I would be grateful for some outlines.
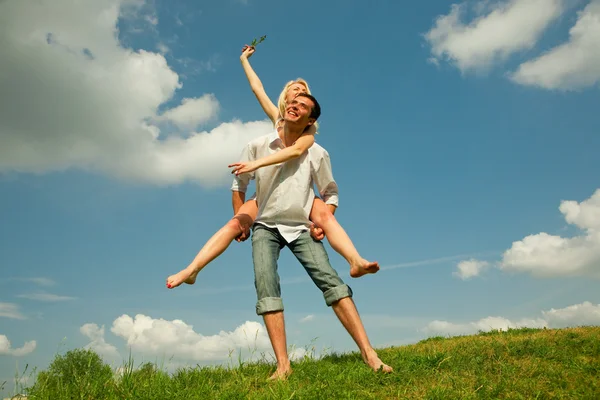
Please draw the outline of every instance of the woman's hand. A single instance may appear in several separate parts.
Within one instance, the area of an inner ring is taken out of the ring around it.
[[[255,51],[256,50],[254,46],[252,46],[244,45],[244,46],[242,49],[242,53],[240,57],[241,60],[245,59],[249,59]]]
[[[254,171],[259,168],[258,167],[257,163],[253,161],[248,161],[250,162],[240,162],[231,164],[227,167],[234,169],[230,173],[237,175],[235,176],[245,173],[249,173]]]

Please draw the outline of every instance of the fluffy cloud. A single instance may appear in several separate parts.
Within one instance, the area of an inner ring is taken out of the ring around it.
[[[528,272],[536,276],[583,276],[600,277],[600,189],[597,189],[590,198],[580,203],[573,201],[562,201],[559,208],[567,223],[575,225],[583,231],[581,235],[568,238],[542,233],[528,236],[521,240],[513,243],[511,248],[505,251],[502,260],[499,265],[504,271]]]
[[[314,320],[315,316],[311,314],[312,315],[308,315],[300,319],[300,322],[303,323],[308,322]]]
[[[164,120],[172,122],[179,127],[183,129],[194,129],[199,125],[208,121],[215,117],[219,108],[219,103],[213,94],[207,94],[199,98],[183,98],[181,105],[180,105],[167,111],[157,118],[159,120]]]
[[[429,323],[422,331],[428,334],[445,335],[460,335],[473,334],[481,331],[485,332],[493,330],[501,330],[505,331],[512,328],[532,327],[537,328],[541,328],[547,326],[547,322],[542,319],[524,319],[514,322],[502,317],[498,317],[490,316],[475,322],[463,323],[453,323],[446,321],[435,320]]]
[[[597,84],[600,80],[600,0],[592,0],[579,15],[576,23],[570,30],[570,36],[567,42],[552,49],[536,59],[523,63],[512,76],[513,80],[519,84],[536,86],[548,89],[577,89]]]
[[[37,293],[22,294],[16,297],[45,302],[57,302],[74,300],[74,297],[58,295],[49,293],[41,292]]]
[[[34,351],[36,347],[36,341],[31,341],[25,342],[24,346],[16,349],[12,349],[11,343],[8,338],[4,335],[0,335],[0,355],[8,355],[17,356],[17,357],[26,355]]]
[[[117,177],[160,184],[169,184],[192,180],[208,185],[221,183],[230,179],[225,160],[235,161],[246,141],[270,130],[270,124],[264,121],[245,123],[234,121],[222,124],[210,131],[170,134],[163,129],[166,120],[188,131],[215,117],[219,107],[216,99],[211,95],[188,99],[171,109],[161,109],[165,103],[170,102],[181,85],[178,74],[170,67],[162,54],[142,50],[136,51],[126,48],[119,42],[117,24],[128,10],[143,3],[137,0],[116,0],[96,1],[40,0],[33,3],[14,1],[0,2],[0,48],[0,172],[15,171],[36,173],[75,168],[96,171]]]
[[[488,68],[496,61],[502,61],[515,52],[531,49],[536,43],[546,28],[565,11],[568,2],[564,0],[510,0],[499,2],[479,1],[473,9],[469,10],[468,3],[453,4],[449,14],[440,16],[436,20],[433,28],[424,35],[431,47],[432,61],[438,64],[440,60],[447,60],[455,64],[461,71],[480,70]],[[476,15],[469,23],[463,22],[464,17],[470,11]]]
[[[15,319],[26,319],[26,317],[20,313],[19,308],[18,310],[18,305],[11,303],[4,303],[0,302],[0,317],[3,317]]]
[[[264,326],[258,322],[248,321],[230,332],[222,331],[215,335],[205,336],[194,331],[193,327],[180,320],[169,321],[162,319],[156,319],[143,315],[137,314],[134,319],[127,315],[123,315],[114,321],[111,330],[114,334],[126,340],[127,344],[133,350],[149,355],[166,355],[188,360],[203,361],[224,360],[228,358],[231,351],[241,351],[246,350],[260,352],[271,348],[267,332]]]
[[[580,304],[574,305],[561,309],[553,309],[543,312],[544,319],[548,321],[548,326],[557,328],[571,326],[583,326],[600,325],[600,304],[595,305],[589,302],[585,302]]]
[[[116,347],[106,342],[104,336],[105,331],[103,326],[100,327],[96,324],[91,323],[87,323],[80,327],[80,332],[92,341],[87,345],[85,347],[93,350],[97,353],[107,358],[118,358],[119,354]]]
[[[511,328],[521,328],[525,327],[538,328],[546,327],[553,328],[560,328],[587,325],[600,325],[600,304],[594,305],[588,301],[580,304],[571,306],[561,309],[553,309],[542,312],[543,318],[529,319],[523,319],[516,321],[512,321],[502,317],[487,317],[475,322],[463,323],[455,323],[437,320],[429,323],[422,331],[427,334],[432,335],[461,335],[472,334],[482,331],[501,330],[505,331]]]
[[[470,279],[470,278],[478,276],[489,264],[487,261],[482,261],[474,259],[462,261],[457,264],[457,271],[454,272],[454,275],[464,280]]]

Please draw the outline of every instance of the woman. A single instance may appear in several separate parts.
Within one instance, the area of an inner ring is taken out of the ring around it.
[[[223,252],[234,239],[244,240],[257,215],[258,211],[256,200],[252,199],[244,203],[239,209],[238,213],[209,240],[189,265],[178,273],[167,278],[166,284],[168,288],[178,287],[181,283],[194,284],[199,271]],[[329,207],[320,198],[315,198],[309,219],[315,224],[311,228],[313,235],[320,238],[324,233],[327,237],[332,248],[346,259],[350,265],[350,275],[355,278],[370,273],[376,273],[379,269],[378,262],[370,262],[361,257],[343,228],[338,223]],[[301,79],[288,82],[279,96],[278,107],[269,99],[260,80],[252,68],[248,59],[255,51],[254,47],[244,46],[240,59],[251,87],[261,106],[274,125],[276,129],[280,129],[279,122],[288,103],[299,93],[310,93],[307,83]],[[239,174],[252,172],[259,168],[270,165],[277,164],[299,157],[313,145],[317,127],[310,127],[295,143],[271,155],[252,162],[230,164],[233,168],[232,173]]]

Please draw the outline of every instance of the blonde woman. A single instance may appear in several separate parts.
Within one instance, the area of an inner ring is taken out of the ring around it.
[[[236,215],[212,236],[189,265],[178,273],[167,278],[166,282],[167,288],[175,288],[183,283],[194,284],[199,271],[225,251],[233,240],[242,241],[247,239],[251,227],[258,213],[258,207],[255,199],[251,199],[245,202],[244,193],[234,192],[233,203],[234,210],[239,209]],[[330,244],[334,250],[344,257],[350,265],[350,275],[355,278],[371,273],[376,273],[380,268],[378,262],[371,262],[361,257],[345,231],[339,224],[333,215],[336,206],[327,205],[320,198],[315,198],[310,216],[312,222],[311,233],[314,238],[320,240],[326,235]],[[299,79],[287,83],[279,96],[278,106],[274,105],[268,97],[260,80],[252,68],[248,59],[255,51],[254,47],[244,46],[240,59],[250,85],[262,108],[273,123],[275,128],[279,130],[279,123],[288,103],[300,93],[311,93],[305,80]],[[282,163],[300,156],[312,146],[317,127],[315,123],[294,144],[286,144],[286,147],[275,153],[252,162],[229,164],[236,175],[252,172],[261,167]]]

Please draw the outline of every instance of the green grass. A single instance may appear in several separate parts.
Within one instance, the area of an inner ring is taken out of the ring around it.
[[[115,378],[112,370],[92,351],[77,350],[57,357],[48,370],[39,373],[33,386],[28,389],[30,399],[99,399],[303,399],[547,399],[600,399],[600,327],[577,328],[553,330],[522,329],[451,338],[430,338],[414,345],[378,349],[379,356],[394,368],[395,372],[387,375],[375,373],[366,367],[357,353],[329,355],[319,360],[307,359],[292,363],[293,373],[285,382],[267,382],[266,378],[274,371],[274,365],[265,363],[240,363],[238,368],[211,367],[182,369],[170,375],[151,364],[145,364],[140,367],[130,361],[121,377]]]

